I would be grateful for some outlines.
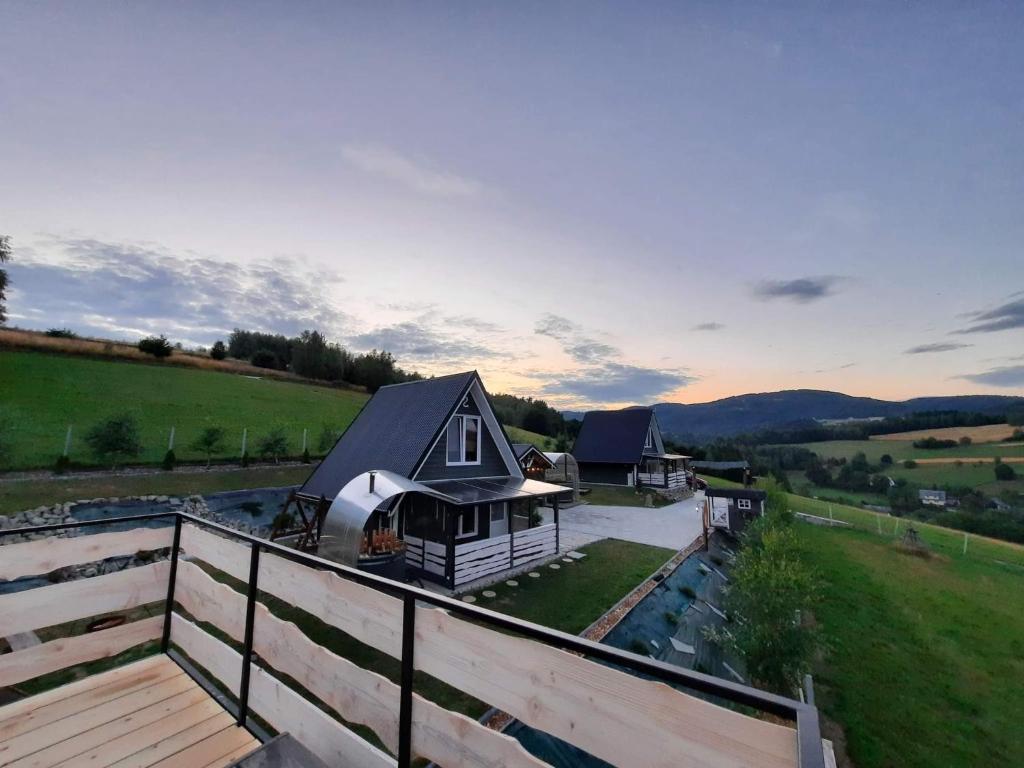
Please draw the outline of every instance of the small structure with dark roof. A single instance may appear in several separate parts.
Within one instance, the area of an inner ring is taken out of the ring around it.
[[[947,495],[945,490],[929,489],[920,489],[918,492],[919,502],[924,505],[943,507],[947,506]]]
[[[513,448],[522,470],[526,476],[536,479],[544,479],[546,472],[554,468],[552,461],[534,445],[529,443],[513,443]]]
[[[689,484],[687,473],[688,456],[666,452],[657,419],[651,408],[630,408],[616,411],[592,411],[585,414],[581,428],[571,451],[579,466],[581,482],[594,484],[632,486],[641,485],[658,489],[685,489]]]
[[[294,496],[301,512],[303,504],[320,504],[321,514],[320,552],[346,563],[349,559],[349,541],[361,542],[359,566],[375,570],[375,563],[388,561],[387,575],[396,576],[391,554],[404,552],[404,563],[422,576],[454,587],[558,552],[557,495],[567,489],[539,481],[524,474],[518,454],[498,420],[478,374],[471,372],[381,387]],[[541,526],[536,502],[543,497],[551,497],[555,508],[555,523]],[[540,451],[538,461],[550,464]]]
[[[706,531],[711,528],[717,528],[737,536],[744,529],[749,521],[765,514],[766,508],[767,493],[763,490],[743,488],[708,488],[705,492],[704,525]]]

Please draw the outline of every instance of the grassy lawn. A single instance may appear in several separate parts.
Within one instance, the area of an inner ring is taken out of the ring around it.
[[[505,425],[505,430],[512,442],[517,443],[530,443],[537,447],[543,451],[549,451],[553,450],[554,438],[549,437],[517,427]]]
[[[894,766],[1024,766],[1024,739],[1020,738],[1020,717],[1024,707],[1024,569],[970,558],[939,556],[927,560],[900,552],[892,542],[869,533],[803,525],[797,528],[810,563],[819,571],[827,588],[816,617],[829,643],[828,655],[815,676],[819,707],[845,728],[850,756],[858,768]]]
[[[581,484],[581,489],[589,489],[589,492],[581,497],[590,504],[600,505],[645,507],[647,494],[652,497],[652,506],[657,507],[665,506],[671,502],[654,491],[650,491],[643,493],[637,493],[634,488],[628,487],[608,486]]]
[[[851,459],[857,452],[864,452],[870,463],[877,464],[883,454],[889,454],[897,462],[907,459],[931,458],[936,459],[948,458],[952,459],[961,458],[1024,456],[1024,445],[999,443],[981,443],[945,449],[931,450],[914,448],[911,440],[836,440],[811,443],[803,443],[798,445],[814,452],[823,458],[830,457]]]
[[[6,515],[39,506],[74,500],[115,496],[204,494],[232,490],[293,485],[302,483],[312,470],[310,464],[297,467],[256,467],[243,470],[220,472],[193,472],[179,471],[149,475],[84,478],[80,479],[36,479],[0,482],[0,515]]]
[[[531,578],[524,574],[516,578],[518,587],[509,587],[503,582],[487,589],[497,592],[497,597],[487,598],[476,592],[478,605],[523,619],[574,634],[581,632],[659,568],[675,554],[674,550],[609,539],[605,539],[581,548],[588,557],[570,564],[557,561],[561,568],[557,570],[545,566],[538,569],[541,578]]]

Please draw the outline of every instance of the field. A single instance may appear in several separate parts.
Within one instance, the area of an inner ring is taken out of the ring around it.
[[[946,449],[931,450],[914,448],[911,441],[836,440],[811,443],[801,443],[796,445],[817,453],[822,458],[830,457],[851,459],[857,452],[863,452],[871,463],[878,464],[883,454],[888,454],[897,462],[909,459],[920,460],[925,459],[954,462],[958,459],[964,460],[1000,457],[1005,458],[1018,457],[1024,460],[1024,443],[1005,443],[975,444]]]
[[[135,415],[141,427],[143,452],[136,461],[157,464],[166,452],[171,426],[175,428],[175,451],[179,461],[199,461],[205,458],[190,446],[205,425],[219,425],[227,430],[227,451],[223,458],[238,459],[243,429],[248,429],[249,451],[252,455],[258,439],[276,426],[286,430],[290,455],[300,455],[303,429],[307,430],[310,455],[321,455],[318,438],[325,425],[336,431],[346,428],[367,400],[366,393],[331,387],[185,368],[29,352],[0,351],[0,391],[4,392],[0,415],[13,423],[11,455],[3,469],[51,468],[62,450],[68,425],[73,425],[71,461],[84,467],[96,464],[83,439],[88,429],[101,419],[126,410]],[[543,436],[512,428],[516,440],[543,443]]]
[[[947,439],[958,440],[964,437],[968,437],[975,443],[998,442],[1010,438],[1019,427],[1014,427],[1007,424],[997,424],[971,427],[955,427],[928,429],[873,436],[869,439],[877,441],[912,441],[932,437],[942,440]]]
[[[926,559],[901,552],[894,543],[871,533],[801,525],[798,530],[806,557],[824,581],[825,597],[815,614],[829,648],[815,675],[818,703],[826,715],[843,726],[852,763],[860,768],[991,765],[1008,766],[1024,765],[1024,741],[1019,736],[1019,718],[1024,706],[1024,616],[1024,568],[949,554]]]

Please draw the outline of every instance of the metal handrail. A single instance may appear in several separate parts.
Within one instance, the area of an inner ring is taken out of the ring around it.
[[[795,722],[798,740],[799,768],[825,768],[825,763],[817,708],[812,704],[648,658],[558,630],[539,625],[410,585],[391,580],[284,546],[184,512],[175,511],[124,516],[89,521],[0,529],[0,539],[19,534],[57,531],[72,528],[174,518],[175,531],[168,597],[172,606],[181,523],[186,521],[248,543],[254,548],[247,597],[249,603],[255,600],[259,551],[264,550],[312,568],[329,571],[362,585],[402,598],[404,604],[399,765],[409,765],[400,758],[410,759],[412,685],[415,602],[427,603],[476,621],[628,669],[638,673],[778,716]],[[243,656],[243,682],[247,682],[252,655],[252,611],[247,609],[246,645]],[[247,704],[243,700],[239,715],[240,724],[245,722]],[[165,637],[170,630],[170,608],[165,615]]]

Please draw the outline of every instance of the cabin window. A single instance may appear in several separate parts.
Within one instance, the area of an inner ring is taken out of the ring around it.
[[[447,430],[447,465],[480,464],[480,416],[456,415],[449,423]]]
[[[458,512],[456,535],[457,539],[465,538],[476,535],[478,530],[477,519],[477,507],[471,507]]]
[[[750,510],[752,507],[750,499],[741,499],[743,498],[737,500],[737,505],[739,509],[746,510]]]
[[[505,517],[505,503],[490,504],[490,521],[493,523],[497,522],[499,523],[503,521]]]

